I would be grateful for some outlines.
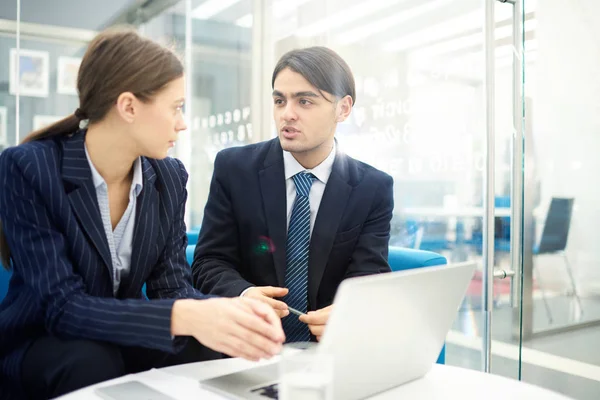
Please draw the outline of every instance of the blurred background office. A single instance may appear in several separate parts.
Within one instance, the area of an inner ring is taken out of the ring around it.
[[[600,221],[600,189],[594,176],[600,169],[600,9],[596,0],[532,0],[514,1],[468,0],[108,0],[99,3],[70,0],[0,0],[0,150],[23,139],[29,132],[73,112],[79,106],[74,85],[78,66],[86,45],[96,32],[114,24],[134,24],[142,34],[173,46],[184,59],[187,71],[187,104],[188,132],[182,133],[172,155],[181,158],[190,173],[187,221],[190,230],[200,227],[215,155],[221,149],[269,139],[276,135],[272,121],[271,73],[276,60],[289,49],[320,44],[336,50],[352,67],[357,83],[357,101],[350,119],[339,126],[337,138],[343,151],[392,175],[395,180],[395,208],[390,245],[435,251],[451,261],[482,259],[482,245],[487,236],[482,221],[486,211],[482,194],[486,180],[486,113],[485,68],[491,62],[484,57],[484,2],[493,2],[495,9],[493,74],[495,85],[493,103],[495,164],[493,170],[495,184],[494,253],[498,278],[494,282],[491,372],[531,382],[580,399],[597,399],[600,388],[600,255],[597,244]],[[447,340],[446,363],[481,370],[482,272],[476,273]],[[523,205],[524,238],[511,248],[511,207],[516,200]],[[522,151],[515,152],[516,131],[524,136]],[[521,33],[520,47],[513,47],[515,28]],[[513,7],[518,7],[520,19],[514,20]],[[520,84],[515,98],[515,77]]]

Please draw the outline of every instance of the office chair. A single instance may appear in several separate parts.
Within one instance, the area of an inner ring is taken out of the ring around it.
[[[392,244],[395,246],[416,249],[420,249],[421,244],[424,230],[423,225],[415,220],[409,219],[404,222],[404,229],[396,236],[397,240],[399,237],[402,242]]]
[[[577,288],[572,269],[565,251],[568,239],[573,208],[574,198],[552,198],[539,244],[532,250],[535,256],[544,254],[559,255],[564,259],[566,269],[570,279],[572,291],[572,294],[576,299],[583,314],[583,310],[581,300],[577,292]],[[545,291],[541,289],[542,295],[550,322],[552,322],[552,315],[545,295]],[[536,277],[542,289],[539,268],[534,266]]]

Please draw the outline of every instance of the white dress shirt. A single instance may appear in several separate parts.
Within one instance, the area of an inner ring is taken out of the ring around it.
[[[318,211],[326,185],[331,173],[336,153],[336,145],[334,141],[332,149],[327,158],[313,169],[305,169],[293,156],[290,152],[283,151],[284,167],[284,172],[286,184],[286,209],[287,223],[286,232],[289,227],[293,207],[296,197],[296,187],[292,177],[301,172],[312,173],[317,179],[314,180],[309,193],[310,215],[310,230],[311,236],[314,227]],[[251,287],[242,291],[241,296],[243,296]]]
[[[310,215],[310,231],[312,235],[318,211],[328,179],[331,173],[336,154],[335,141],[331,151],[325,160],[313,169],[305,169],[293,156],[290,152],[283,151],[284,167],[284,172],[286,181],[287,223],[288,229],[296,196],[296,187],[292,177],[301,172],[312,173],[317,179],[314,180],[309,193]]]

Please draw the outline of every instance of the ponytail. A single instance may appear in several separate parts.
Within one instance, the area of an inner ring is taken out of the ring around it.
[[[26,136],[21,143],[25,143],[59,136],[71,134],[79,129],[81,115],[77,116],[74,114],[71,115],[58,121],[53,124],[33,132]],[[77,109],[76,114],[79,114],[79,109]]]

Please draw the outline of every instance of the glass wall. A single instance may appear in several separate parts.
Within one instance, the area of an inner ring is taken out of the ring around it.
[[[525,202],[531,209],[531,228],[529,241],[534,246],[530,257],[525,257],[525,279],[530,278],[530,295],[524,290],[524,329],[523,380],[554,387],[579,399],[597,398],[600,391],[600,354],[595,350],[600,342],[600,256],[597,251],[596,225],[600,219],[600,191],[594,177],[600,169],[600,163],[597,153],[600,149],[600,78],[596,70],[600,60],[600,4],[594,1],[582,0],[566,3],[555,0],[536,1],[534,9],[537,22],[535,42],[531,42],[529,59],[525,66],[526,125],[529,137],[525,144],[528,161],[525,165]],[[551,374],[546,375],[540,365],[539,351],[544,356],[543,365]]]
[[[8,89],[9,77],[9,68],[4,67],[0,69],[0,80],[3,84],[0,90],[0,151],[16,142],[15,133],[16,112],[15,101],[9,93]],[[8,66],[10,49],[16,48],[16,27],[17,11],[15,7],[11,9],[3,9],[0,22],[0,61],[3,65]]]
[[[252,0],[240,1],[233,8],[218,1],[188,0],[155,0],[146,2],[142,5],[133,0],[125,2],[113,0],[91,8],[75,1],[61,0],[59,5],[39,0],[21,1],[20,74],[21,90],[16,94],[16,75],[10,75],[16,67],[17,42],[16,37],[17,1],[10,0],[0,9],[0,61],[9,68],[1,68],[0,79],[5,84],[0,87],[0,146],[14,145],[32,131],[72,113],[78,106],[75,82],[79,63],[87,44],[100,29],[117,24],[129,24],[138,27],[142,34],[174,48],[186,63],[188,100],[186,107],[188,130],[182,133],[173,154],[183,160],[190,174],[187,219],[190,230],[199,227],[208,191],[214,158],[217,152],[227,146],[246,144],[254,140],[251,119],[251,83],[252,31],[241,18],[252,14]]]
[[[3,66],[0,70],[0,117],[2,121],[0,126],[5,135],[0,135],[0,145],[14,145],[32,131],[74,112],[78,105],[75,83],[79,63],[87,42],[93,37],[95,29],[100,28],[108,22],[112,16],[124,6],[125,2],[112,0],[91,12],[85,5],[72,1],[63,1],[64,9],[57,10],[50,2],[36,1],[21,1],[20,40],[18,47],[16,39],[17,1],[4,1],[0,10],[0,62]],[[17,54],[19,54],[19,70],[17,74]]]
[[[247,144],[253,140],[251,108],[251,67],[252,35],[250,30],[235,23],[242,16],[253,11],[251,1],[240,2],[234,10],[224,6],[226,2],[214,1],[194,1],[186,0],[177,2],[171,7],[141,25],[141,30],[145,35],[166,44],[173,44],[185,60],[187,85],[186,114],[189,130],[181,133],[174,154],[182,160],[190,173],[188,189],[189,195],[188,208],[188,225],[190,229],[199,229],[208,192],[214,159],[218,151],[226,147]]]

